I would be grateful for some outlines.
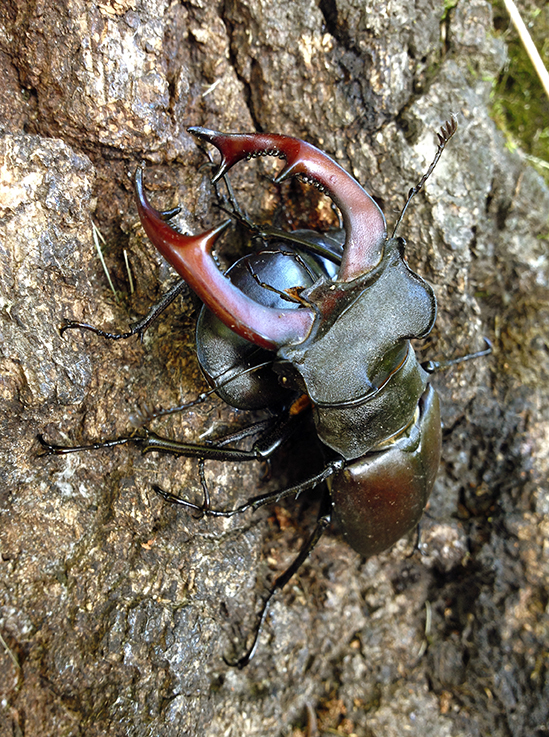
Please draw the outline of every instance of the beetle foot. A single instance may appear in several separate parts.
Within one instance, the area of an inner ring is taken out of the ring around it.
[[[98,328],[90,324],[71,320],[65,320],[59,328],[60,335],[62,336],[66,330],[78,328],[92,332],[102,337],[113,340],[127,339],[140,331],[133,329],[124,333],[111,333]]]
[[[151,486],[155,492],[164,499],[167,503],[177,504],[198,512],[202,512],[202,507],[186,500],[182,498],[177,495],[167,491],[156,485]]]
[[[206,516],[219,516],[228,517],[233,515],[234,511],[211,510],[209,503],[209,494],[205,494],[205,499],[202,505],[198,505],[188,501],[177,495],[163,489],[157,485],[153,485],[153,490],[163,498],[166,502],[183,506],[188,509],[192,510],[194,519],[201,519]]]
[[[76,446],[66,446],[47,443],[41,434],[37,434],[37,439],[45,451],[40,456],[49,455],[63,455],[76,452],[105,449],[132,443],[138,446],[147,441],[148,434],[140,436],[124,436],[111,440]]]
[[[222,656],[225,663],[230,667],[235,667],[239,669],[242,669],[247,666],[257,650],[259,639],[266,618],[269,605],[275,590],[271,590],[263,605],[257,625],[254,634],[252,644],[240,658],[236,660],[229,659],[224,655]]]
[[[241,658],[237,660],[231,660],[223,654],[222,659],[227,666],[234,668],[242,669],[248,665],[250,658],[247,654]]]
[[[60,453],[64,449],[63,446],[48,443],[44,438],[42,434],[38,434],[36,437],[42,448],[42,451],[37,454],[38,457],[42,457]]]

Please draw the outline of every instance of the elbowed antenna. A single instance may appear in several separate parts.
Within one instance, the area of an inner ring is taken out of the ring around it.
[[[440,130],[437,134],[438,142],[438,147],[434,158],[428,169],[416,186],[410,189],[407,199],[392,233],[392,237],[395,237],[399,226],[403,219],[409,205],[414,196],[419,193],[434,170],[448,142],[456,132],[458,126],[456,117],[453,113],[451,118],[442,125]]]
[[[214,177],[214,182],[219,180],[231,167],[241,160],[265,155],[276,156],[286,159],[286,164],[274,181],[280,182],[293,175],[301,175],[326,192],[341,210],[346,236],[342,260],[337,281],[348,282],[372,270],[380,261],[387,235],[386,221],[381,209],[355,179],[327,155],[312,145],[295,138],[274,134],[226,134],[200,127],[192,127],[187,130],[195,136],[216,146],[221,154],[221,163]]]

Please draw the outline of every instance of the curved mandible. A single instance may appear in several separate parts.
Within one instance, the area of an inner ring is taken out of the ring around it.
[[[368,272],[378,264],[382,256],[383,246],[387,236],[387,228],[385,218],[380,208],[355,179],[327,155],[312,145],[295,138],[273,134],[226,134],[200,127],[191,127],[187,130],[195,136],[212,144],[220,151],[222,158],[219,168],[214,177],[214,182],[219,180],[233,165],[242,160],[264,155],[278,156],[286,159],[286,165],[274,181],[279,182],[293,175],[300,174],[327,193],[341,210],[346,234],[344,252],[338,275],[338,281],[348,282]]]
[[[135,177],[135,189],[139,216],[144,229],[153,244],[207,306],[223,323],[240,336],[261,347],[272,350],[294,343],[300,343],[308,336],[315,318],[314,309],[304,308],[275,309],[264,306],[247,296],[226,277],[220,271],[212,255],[212,251],[216,240],[231,221],[226,221],[216,228],[194,236],[184,235],[173,229],[150,204],[145,195],[143,185],[143,168],[138,167]]]

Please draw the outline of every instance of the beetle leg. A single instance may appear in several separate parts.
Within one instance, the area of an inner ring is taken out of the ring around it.
[[[348,282],[372,270],[380,261],[387,234],[385,217],[376,203],[357,181],[328,156],[312,145],[294,138],[272,134],[226,134],[200,127],[190,127],[188,132],[212,144],[221,152],[221,162],[213,182],[219,180],[236,162],[259,156],[278,156],[286,159],[286,165],[274,180],[278,183],[295,174],[328,194],[341,211],[346,233],[345,249],[338,277],[339,281]]]
[[[331,505],[328,493],[324,493],[321,502],[317,523],[311,535],[302,547],[297,556],[288,568],[276,578],[263,603],[259,616],[251,646],[241,658],[234,662],[224,659],[227,664],[241,669],[247,665],[255,653],[263,625],[267,615],[269,606],[275,594],[285,586],[305,561],[331,522]]]
[[[37,434],[37,439],[44,450],[38,456],[57,455],[65,455],[69,453],[93,450],[116,447],[116,446],[136,442],[137,438],[130,436],[125,436],[109,441],[103,441],[80,446],[64,446],[56,444],[48,443],[41,434]]]
[[[240,461],[261,460],[261,454],[253,450],[244,450],[233,448],[224,448],[214,445],[181,442],[162,437],[151,431],[145,430],[140,434],[125,436],[111,440],[77,446],[65,446],[47,443],[41,434],[36,436],[44,451],[41,455],[64,455],[75,452],[104,449],[126,444],[133,444],[139,448],[143,454],[153,451],[192,458],[226,461]]]
[[[222,204],[218,206],[230,216],[260,237],[261,237],[259,225],[257,226],[239,204],[228,176],[224,175],[222,178],[227,192],[227,197],[224,197],[219,190],[219,179],[213,182],[216,195]]]
[[[111,333],[100,329],[87,323],[70,320],[65,320],[59,328],[61,336],[68,329],[73,329],[78,328],[90,331],[102,337],[113,340],[126,339],[137,334],[142,341],[143,334],[159,315],[173,302],[175,298],[185,290],[187,286],[185,280],[179,280],[161,299],[159,302],[152,306],[148,314],[137,322],[130,326],[130,330],[124,333]],[[181,207],[177,206],[173,208],[159,212],[161,219],[167,222],[181,212]]]
[[[187,289],[187,283],[183,280],[179,280],[161,299],[159,302],[152,306],[147,315],[134,324],[130,326],[130,330],[124,333],[111,333],[98,328],[89,324],[71,320],[65,320],[59,329],[62,336],[66,330],[78,328],[90,331],[102,337],[113,340],[127,339],[137,334],[142,341],[144,333],[158,317],[176,298],[179,295]]]
[[[216,440],[215,445],[219,448],[232,442],[236,442],[267,429],[273,424],[272,417],[250,425],[223,437],[222,439]],[[200,457],[198,466],[200,483],[203,491],[203,502],[194,518],[198,519],[203,517],[211,508],[209,488],[205,474],[205,460]],[[166,499],[164,492],[158,488],[157,491]],[[265,459],[268,463],[270,459]]]
[[[314,488],[339,471],[344,467],[345,462],[341,459],[328,463],[322,471],[295,485],[284,489],[253,497],[244,503],[233,509],[206,509],[155,485],[152,487],[165,501],[182,506],[195,511],[202,512],[207,516],[228,518],[251,510],[255,511],[264,506],[278,502],[282,499],[291,496],[297,497],[306,490]],[[223,459],[213,455],[210,457],[220,460],[233,460],[229,457]],[[244,457],[238,460],[257,460],[257,458]]]
[[[480,351],[476,352],[452,359],[444,361],[428,361],[421,364],[422,368],[428,373],[432,374],[438,371],[444,370],[454,365],[474,359],[489,355],[491,354],[493,349],[491,341],[484,336],[484,340],[486,344],[486,348]]]
[[[119,445],[132,444],[139,448],[143,454],[155,451],[172,455],[207,460],[230,461],[261,461],[269,458],[291,435],[297,429],[303,418],[306,405],[299,411],[293,411],[292,406],[277,417],[258,422],[234,432],[215,443],[188,443],[163,437],[149,430],[144,429],[135,434],[109,440],[77,446],[66,446],[48,443],[40,433],[37,438],[44,451],[41,455],[65,455],[70,453],[111,448]],[[258,432],[262,433],[250,450],[225,447],[229,443],[239,441]],[[237,511],[244,511],[249,508],[258,508],[269,501],[259,503],[258,498],[249,502]],[[174,495],[170,495],[176,503],[187,504]],[[283,497],[293,492],[285,490]],[[158,490],[162,495],[169,493]],[[304,489],[299,489],[294,493],[298,493]]]
[[[407,560],[411,558],[415,555],[418,550],[422,556],[426,556],[426,552],[424,550],[424,545],[421,541],[422,537],[422,524],[423,518],[419,520],[419,521],[415,529],[415,538],[412,549],[406,556]],[[428,515],[426,511],[424,511],[424,515]]]

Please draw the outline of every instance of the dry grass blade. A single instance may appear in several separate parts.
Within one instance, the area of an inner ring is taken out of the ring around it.
[[[504,3],[514,25],[535,69],[549,99],[549,74],[527,28],[514,1],[512,0],[504,0]]]

